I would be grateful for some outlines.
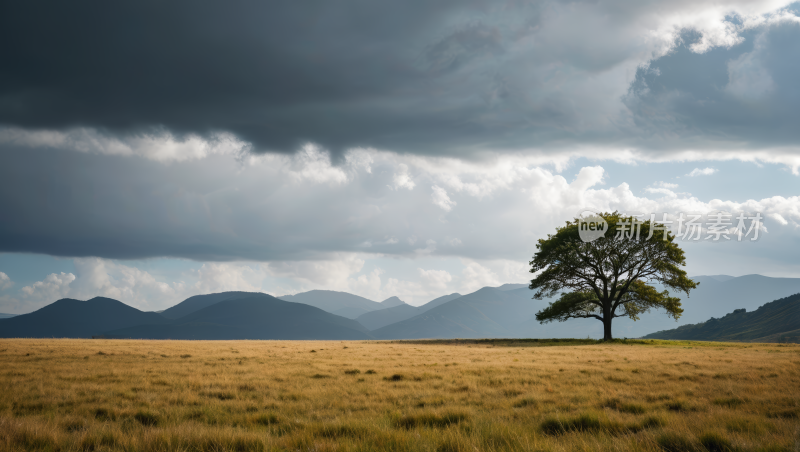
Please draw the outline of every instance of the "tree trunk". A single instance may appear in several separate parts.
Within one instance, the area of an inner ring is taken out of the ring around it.
[[[613,339],[612,335],[611,324],[611,318],[606,318],[603,320],[604,330],[604,341],[609,341]]]
[[[603,317],[604,333],[604,341],[609,341],[613,339],[612,334],[612,328],[611,330],[613,316],[611,311],[610,306],[604,303],[604,313]]]

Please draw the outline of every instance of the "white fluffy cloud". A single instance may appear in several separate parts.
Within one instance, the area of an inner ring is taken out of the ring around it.
[[[674,183],[669,183],[662,181],[658,181],[653,184],[653,187],[659,188],[674,189],[678,188],[679,185]]]
[[[0,272],[0,290],[3,290],[11,288],[14,284],[13,282],[8,275],[3,272]]]
[[[348,180],[348,176],[342,168],[334,167],[331,163],[329,154],[313,144],[306,144],[293,156],[266,155],[260,158],[268,161],[283,160],[284,170],[296,180],[305,180],[317,183],[328,183],[339,184],[344,183]]]
[[[107,259],[91,258],[77,258],[72,260],[75,268],[75,273],[54,273],[47,276],[42,280],[21,288],[16,296],[7,295],[0,302],[0,306],[18,312],[27,312],[41,307],[62,298],[88,299],[100,296],[116,299],[142,310],[161,310],[193,295],[229,291],[261,291],[261,285],[264,275],[259,266],[242,263],[204,263],[198,269],[190,271],[181,280],[169,281],[134,266]]]
[[[409,166],[403,163],[399,163],[397,167],[393,180],[394,184],[393,185],[395,189],[403,188],[411,190],[416,186],[412,179],[409,173]]]
[[[439,207],[444,211],[449,212],[457,204],[450,199],[446,190],[436,185],[432,186],[431,201],[432,199],[433,204]]]
[[[464,281],[463,287],[466,292],[471,292],[486,286],[498,286],[502,284],[500,279],[496,273],[489,268],[482,265],[474,261],[466,260],[464,262],[465,267],[461,274]]]
[[[62,272],[58,274],[54,273],[50,274],[42,281],[38,281],[31,285],[23,287],[21,290],[25,297],[35,300],[55,300],[66,297],[70,291],[70,284],[76,279],[75,274]]]
[[[445,270],[426,270],[418,268],[421,283],[433,289],[442,291],[446,290],[453,280],[453,278],[451,274]]]
[[[719,171],[718,170],[713,168],[708,167],[703,169],[697,168],[694,169],[689,173],[685,175],[689,177],[705,176],[714,174]]]
[[[289,278],[303,283],[304,287],[321,288],[327,288],[331,290],[343,290],[349,286],[348,278],[362,269],[365,263],[364,259],[353,253],[343,253],[332,256],[330,260],[283,261],[266,263],[263,267],[270,275]],[[363,279],[361,283],[367,283]]]
[[[249,144],[240,140],[230,133],[216,133],[204,138],[197,135],[188,135],[180,140],[167,130],[161,130],[129,136],[123,138],[105,134],[91,128],[77,128],[66,130],[30,130],[13,127],[0,128],[0,144],[42,148],[61,149],[96,154],[128,156],[137,156],[161,162],[183,161],[201,159],[213,155],[228,155],[241,156],[251,148]]]
[[[192,273],[197,281],[194,285],[190,286],[190,290],[199,294],[214,293],[229,291],[236,291],[257,292],[261,292],[261,282],[265,276],[265,272],[260,265],[256,265],[240,263],[205,263],[197,270]]]

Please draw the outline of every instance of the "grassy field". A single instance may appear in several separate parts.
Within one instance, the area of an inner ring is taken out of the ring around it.
[[[733,344],[657,341],[633,341],[605,344],[584,340],[552,342],[541,341],[319,342],[247,341],[212,342],[95,340],[0,340],[0,450],[121,450],[162,451],[285,450],[298,451],[370,450],[483,451],[707,450],[800,451],[800,346],[780,344]]]

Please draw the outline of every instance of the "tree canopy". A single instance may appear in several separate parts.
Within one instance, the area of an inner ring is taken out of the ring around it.
[[[596,240],[586,241],[582,238],[581,227],[586,231],[586,221],[579,218],[566,222],[565,226],[557,228],[556,233],[538,241],[530,272],[536,275],[528,288],[535,291],[534,299],[549,298],[561,294],[558,299],[536,314],[536,319],[541,323],[579,318],[596,318],[604,323],[604,340],[612,340],[611,326],[613,318],[626,317],[635,320],[652,309],[662,309],[671,317],[677,320],[683,312],[680,298],[670,296],[670,291],[688,293],[699,284],[690,279],[681,267],[685,266],[684,252],[675,242],[675,237],[662,225],[652,220],[640,221],[634,217],[613,213],[599,213],[596,219],[607,224]],[[667,290],[659,291],[652,284],[658,284]]]

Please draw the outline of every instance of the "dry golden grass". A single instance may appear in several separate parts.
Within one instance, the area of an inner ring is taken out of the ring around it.
[[[593,343],[586,341],[547,343],[541,341],[347,342],[220,341],[216,342],[91,340],[0,340],[0,450],[138,450],[145,451],[302,450],[418,450],[435,451],[534,450],[754,450],[800,451],[800,345],[665,342]]]

